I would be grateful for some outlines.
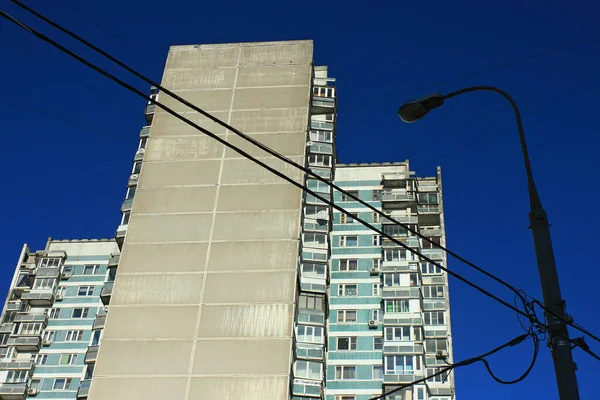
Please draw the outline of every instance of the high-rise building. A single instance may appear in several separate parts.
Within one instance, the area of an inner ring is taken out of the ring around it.
[[[415,249],[443,263],[445,258],[435,244],[445,244],[440,177],[417,179],[407,162],[375,165],[336,165],[335,141],[337,110],[336,82],[325,67],[313,66],[313,41],[172,46],[167,59],[162,85],[325,179],[341,185],[386,214],[385,219],[332,189],[329,185],[244,142],[240,137],[154,88],[150,96],[318,193],[318,197],[304,192],[150,103],[145,112],[147,125],[142,128],[116,234],[117,249],[107,249],[103,257],[110,259],[103,297],[94,299],[108,305],[105,328],[92,335],[90,327],[84,330],[98,345],[86,371],[80,370],[81,386],[69,398],[96,400],[166,399],[329,400],[365,400],[418,378],[452,360],[446,276],[440,270],[329,207],[322,199],[334,201]],[[452,376],[408,389],[389,398],[395,400],[454,400]],[[433,244],[392,223],[400,220],[432,239]],[[24,379],[25,394],[38,383]]]
[[[114,266],[119,252],[116,242],[112,239],[90,240],[49,240],[43,250],[32,252],[25,244],[20,254],[1,317],[0,338],[0,400],[18,400],[28,398],[74,399],[79,396],[85,396],[91,380],[101,334],[106,317],[105,303],[112,287]]]

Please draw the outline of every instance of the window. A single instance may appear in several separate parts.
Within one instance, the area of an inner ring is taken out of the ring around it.
[[[357,310],[338,310],[338,315],[337,322],[340,323],[352,323],[357,322]]]
[[[442,370],[441,368],[426,368],[426,371],[425,376],[430,376],[436,374],[440,374],[434,377],[427,379],[427,382],[431,382],[442,383],[446,381],[446,373],[440,373]]]
[[[57,287],[56,291],[55,292],[55,297],[59,299],[64,297],[66,293],[66,287],[62,286],[63,287]]]
[[[76,354],[61,354],[59,365],[74,365],[77,363],[77,359],[78,355]]]
[[[342,192],[341,197],[341,201],[354,201],[353,199],[346,194]],[[353,191],[347,190],[346,192],[350,195],[355,196],[353,197],[359,198],[359,191]]]
[[[358,294],[357,284],[339,284],[338,287],[338,296],[357,296]]]
[[[390,273],[392,274],[385,273],[387,274],[383,274],[384,280],[384,286],[388,287],[393,286],[397,286],[401,285],[401,274],[397,273]]]
[[[56,279],[54,278],[36,278],[34,281],[33,289],[53,289],[56,282]]]
[[[313,141],[332,143],[332,134],[330,131],[314,130],[310,130],[310,140]]]
[[[407,237],[412,235],[410,231],[406,227],[416,230],[416,226],[412,225],[407,225],[407,227],[402,226],[398,225],[383,225],[383,232],[391,236],[406,237]]]
[[[77,296],[92,296],[94,293],[94,287],[92,286],[80,286],[77,293]]]
[[[17,279],[16,285],[14,286],[18,287],[29,288],[31,284],[31,280],[29,274],[27,273],[20,273]]]
[[[319,248],[327,248],[327,235],[319,233],[303,233],[303,244],[308,247]]]
[[[376,309],[378,310],[371,310],[370,317],[371,320],[378,321],[382,321],[382,310]]]
[[[391,341],[410,341],[411,339],[410,330],[411,332],[411,326],[403,326],[399,327],[385,327],[385,336],[386,340]]]
[[[53,342],[54,341],[56,332],[51,330],[47,330],[43,332],[42,336],[42,340],[45,341]]]
[[[321,373],[322,365],[321,363],[301,360],[297,360],[294,365],[295,375],[296,378],[304,378],[308,379],[321,380]]]
[[[126,199],[133,199],[135,195],[136,190],[136,186],[129,186],[127,190]]]
[[[410,280],[410,286],[413,287],[418,286],[418,274],[416,273],[411,273],[409,274]]]
[[[380,296],[381,294],[381,284],[379,283],[377,283],[372,285],[372,295],[375,296]]]
[[[356,350],[357,348],[357,337],[338,337],[337,340],[337,350]]]
[[[73,342],[80,341],[83,339],[84,331],[82,330],[71,330],[66,332],[66,334],[65,341],[69,342]]]
[[[302,276],[306,277],[317,278],[325,278],[326,264],[310,263],[302,263]]]
[[[410,312],[409,300],[405,299],[401,299],[403,300],[386,300],[385,303],[385,312],[390,313],[403,313]]]
[[[372,200],[375,201],[380,201],[381,199],[381,190],[373,190],[372,195]]]
[[[22,323],[20,326],[20,334],[23,335],[37,335],[41,334],[43,328],[43,324],[41,323]]]
[[[134,162],[134,165],[132,170],[132,174],[139,174],[141,172],[142,162],[137,161],[139,162]]]
[[[10,336],[10,334],[0,334],[0,345],[6,345]]]
[[[329,122],[333,122],[335,117],[335,114],[331,113],[327,113],[329,114],[325,114],[325,121]]]
[[[307,179],[307,180],[306,184],[309,189],[316,192],[325,193],[329,194],[330,193],[330,188],[327,183],[319,181],[315,179]],[[325,196],[329,199],[329,195]]]
[[[339,270],[342,271],[357,271],[358,269],[358,260],[356,259],[340,259],[340,265]]]
[[[372,268],[375,269],[380,270],[381,268],[381,260],[380,258],[376,258],[372,260]]]
[[[83,274],[86,275],[91,275],[98,274],[99,268],[100,268],[99,265],[85,265],[84,267]]]
[[[71,378],[56,378],[53,385],[53,390],[69,390],[71,385]]]
[[[429,263],[421,263],[420,265],[421,273],[425,275],[434,274],[441,274],[442,270],[437,266],[433,264]]]
[[[346,224],[353,223],[355,222],[355,218],[358,217],[358,213],[349,213],[348,215],[344,214],[341,214],[340,217],[341,217],[340,220],[342,224]]]
[[[127,225],[129,221],[130,217],[130,211],[126,211],[122,213],[122,219],[120,224],[123,225]]]
[[[379,223],[381,222],[380,215],[379,213],[373,212],[372,215],[372,222],[375,223]]]
[[[320,154],[309,154],[308,159],[309,164],[315,166],[331,167],[331,157],[330,155]]]
[[[28,371],[22,370],[9,370],[7,376],[5,383],[26,383],[28,379]]]
[[[43,258],[40,262],[39,267],[42,268],[56,268],[60,267],[61,262],[61,258]]]
[[[334,97],[335,89],[335,88],[330,87],[326,87],[314,86],[313,89],[313,95],[316,97],[327,97],[331,98]]]
[[[388,249],[384,249],[384,257],[385,261],[399,261],[406,260],[406,250],[404,249],[392,248]]]
[[[324,342],[323,327],[313,326],[297,325],[297,333],[296,338],[298,342],[321,344]]]
[[[34,357],[34,363],[37,365],[45,365],[47,362],[48,354],[36,354]]]
[[[44,381],[40,378],[34,378],[36,379],[31,379],[29,386],[29,388],[34,389],[40,390],[42,386],[42,381]]]
[[[85,380],[89,380],[92,379],[93,375],[94,368],[95,364],[93,363],[91,364],[87,364],[84,377]]]
[[[385,356],[385,374],[396,374],[394,375],[413,374],[416,370],[420,370],[420,358],[411,356]]]
[[[423,249],[430,249],[439,248],[441,245],[441,238],[439,237],[428,237],[429,241],[425,240],[426,239],[421,239]]]
[[[418,202],[421,204],[438,204],[438,194],[436,193],[419,193],[418,196]]]
[[[422,287],[423,293],[423,297],[426,298],[444,298],[444,286],[442,285],[434,285],[432,286],[424,286]]]
[[[414,341],[421,341],[422,339],[422,328],[418,326],[415,326],[413,327]]]
[[[305,215],[307,218],[316,219],[321,219],[317,216],[324,215],[328,215],[328,209],[326,206],[308,205],[305,208]]]
[[[336,366],[335,369],[335,379],[340,380],[352,379],[356,379],[356,366],[348,366],[344,365],[342,366]]]
[[[445,324],[444,312],[443,311],[440,311],[436,312],[424,312],[424,323],[427,325],[441,325]]]
[[[61,310],[60,308],[51,308],[49,312],[49,318],[52,319],[56,319],[60,318],[60,314]]]
[[[137,148],[141,149],[145,149],[147,145],[147,138],[141,138],[141,139],[139,143],[139,147]]]
[[[358,236],[340,236],[339,239],[340,247],[354,247],[358,246]]]
[[[102,330],[100,329],[98,330],[93,330],[92,332],[92,336],[91,345],[94,346],[99,344],[101,336],[102,336]]]
[[[86,318],[88,317],[89,309],[90,308],[74,308],[72,314],[72,318]]]
[[[426,400],[425,393],[425,388],[421,387],[415,387],[415,390],[416,400]]]
[[[336,395],[335,397],[334,395],[334,400],[356,400],[356,397],[352,395]]]
[[[425,342],[425,351],[428,353],[436,353],[439,351],[446,352],[448,351],[447,340],[445,339],[426,339]]]
[[[372,379],[381,380],[383,380],[384,376],[384,372],[382,364],[378,366],[373,366]]]
[[[376,246],[381,246],[382,244],[382,236],[380,235],[373,235],[373,245]]]
[[[383,348],[383,338],[381,337],[374,337],[373,340],[373,349],[376,350],[382,350]]]
[[[304,309],[316,310],[323,311],[323,297],[318,295],[302,293],[300,294],[298,304],[299,304],[299,308]]]

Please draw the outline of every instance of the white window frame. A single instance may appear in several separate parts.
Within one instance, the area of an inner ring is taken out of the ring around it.
[[[76,365],[77,363],[78,358],[78,354],[72,353],[62,353],[59,358],[59,362],[58,365],[61,366],[72,365]]]
[[[45,330],[42,334],[42,340],[44,341],[48,341],[52,342],[55,340],[56,332],[57,331],[51,330]]]
[[[320,326],[305,325],[299,324],[296,327],[296,335],[297,341],[301,343],[324,344],[324,328]]]
[[[298,297],[298,305],[299,309],[315,310],[320,311],[324,311],[324,297],[319,295],[306,293],[301,293]],[[314,308],[309,306],[314,305]]]
[[[79,319],[90,318],[89,316],[89,312],[90,308],[89,307],[85,307],[83,308],[79,307],[73,309],[71,316],[72,319]],[[75,314],[76,310],[81,310],[81,315],[76,317]]]
[[[59,268],[61,265],[62,258],[56,257],[46,257],[48,258],[43,258],[41,259],[39,264],[39,268]]]
[[[445,298],[445,286],[443,285],[425,285],[427,286],[422,286],[423,296],[424,298],[433,299],[441,299]]]
[[[65,338],[65,342],[76,342],[81,341],[83,340],[84,332],[83,330],[67,330],[66,333]]]
[[[373,349],[374,351],[383,350],[383,344],[384,342],[383,337],[375,336],[377,337],[373,337]],[[376,343],[379,342],[378,344]]]
[[[380,258],[373,258],[372,261],[372,268],[374,269],[381,270],[382,259]]]
[[[99,265],[91,264],[84,266],[82,274],[85,275],[95,275],[99,273],[100,267]],[[89,271],[91,267],[91,273],[86,273],[86,271]]]
[[[335,96],[335,89],[334,87],[324,86],[313,86],[313,96],[315,97],[319,97],[334,98]]]
[[[35,354],[33,360],[34,358],[34,363],[37,365],[45,365],[47,364],[48,354]]]
[[[383,380],[385,371],[383,365],[373,365],[372,368],[372,379],[375,380]],[[381,372],[376,373],[376,370]]]
[[[353,351],[357,350],[357,337],[355,336],[349,336],[347,337],[337,337],[336,340],[336,350],[341,351]],[[348,348],[341,348],[340,343],[340,341],[346,341],[346,343]]]
[[[436,353],[439,351],[448,352],[449,350],[448,341],[445,339],[435,338],[437,339],[425,339],[424,344],[425,352],[428,353]]]
[[[338,310],[337,315],[337,322],[340,323],[354,323],[358,322],[358,310],[352,309],[346,309],[344,310]],[[353,314],[354,318],[351,317]]]
[[[323,364],[315,361],[301,360],[296,360],[294,363],[294,376],[298,378],[310,379],[317,380],[321,380],[323,375]],[[317,365],[319,367],[319,371],[318,376],[314,373],[314,369]]]
[[[339,246],[342,247],[358,247],[359,239],[358,235],[342,235],[340,236],[339,237]],[[353,241],[355,237],[356,241]],[[351,243],[355,243],[356,244],[351,244]],[[351,239],[353,240],[348,240]]]
[[[130,219],[131,211],[124,211],[122,214],[122,218],[120,224],[121,225],[128,225],[128,223]]]
[[[52,386],[52,390],[58,390],[62,391],[65,390],[70,390],[71,383],[71,378],[55,378]],[[58,385],[59,381],[60,382],[63,381],[65,382],[62,382],[62,385]],[[62,386],[63,387],[58,387],[58,386]]]
[[[421,273],[424,275],[435,275],[442,274],[443,272],[440,267],[437,266],[431,263],[425,262],[424,262],[420,264]]]
[[[315,129],[311,129],[310,132],[310,140],[312,141],[328,143],[332,143],[333,142],[332,137],[332,132],[328,131],[319,130]]]
[[[410,301],[407,299],[397,299],[395,300],[385,300],[384,308],[384,312],[389,313],[406,313],[410,312]]]
[[[29,371],[23,370],[9,370],[6,379],[4,383],[25,383],[28,381],[29,375]]]
[[[372,215],[372,222],[375,223],[380,223],[381,221],[381,215],[379,213],[373,212]]]
[[[372,240],[373,246],[382,246],[383,240],[381,235],[373,235]]]
[[[41,334],[44,328],[43,324],[39,322],[27,322],[25,323],[21,323],[19,327],[19,334],[22,335],[31,335],[36,336]]]
[[[442,373],[432,378],[427,379],[426,382],[435,383],[443,383],[447,381],[447,378],[445,377],[446,373]],[[443,369],[441,368],[426,368],[425,371],[425,376],[429,376],[436,373],[441,372],[439,371]]]
[[[131,200],[134,198],[136,191],[137,186],[133,185],[135,186],[130,186],[127,188],[126,195],[125,199],[130,200]]]
[[[406,261],[407,259],[407,253],[406,249],[396,248],[386,248],[383,252],[383,259],[388,262],[392,261]]]
[[[308,161],[311,166],[330,167],[331,167],[332,158],[331,155],[323,154],[310,153],[308,157]]]
[[[131,174],[139,174],[141,171],[142,165],[142,161],[135,161],[133,165],[133,166]]]
[[[34,278],[34,283],[32,289],[47,290],[55,289],[53,288],[56,286],[57,282],[56,278],[36,278],[35,280]]]
[[[328,244],[327,239],[328,235],[324,233],[306,232],[308,233],[303,233],[303,244],[308,247],[315,248],[327,248]]]
[[[95,287],[93,286],[79,286],[77,292],[77,296],[80,297],[86,297],[93,296]],[[83,295],[82,293],[83,291]]]
[[[343,224],[352,224],[356,222],[355,219],[356,218],[358,217],[358,213],[349,213],[349,215],[345,214],[340,214],[340,223]]]
[[[327,271],[326,264],[316,263],[310,263],[302,263],[301,269],[301,273],[303,277],[311,278],[324,279],[326,278],[326,273]]]
[[[376,283],[372,285],[372,296],[381,296],[382,292],[382,290],[381,283]]]
[[[394,327],[385,327],[384,332],[386,342],[387,341],[411,341],[412,339],[411,330],[412,332],[412,326],[396,326]]]
[[[348,365],[337,365],[339,366],[335,366],[335,379],[338,380],[352,380],[356,379],[356,366]]]
[[[51,308],[48,313],[49,319],[58,319],[60,318],[61,308]]]
[[[385,287],[393,287],[400,286],[401,284],[401,278],[402,274],[398,273],[384,273],[383,276],[383,283]]]
[[[358,271],[358,259],[340,259],[339,262],[339,271],[345,271],[347,272]]]
[[[423,318],[424,324],[429,325],[445,325],[445,315],[444,311],[429,311],[423,313]],[[440,322],[441,319],[441,324]]]
[[[384,356],[385,374],[388,375],[408,375],[416,373],[414,372],[420,370],[420,361],[419,356],[395,355]],[[398,361],[402,361],[400,366],[397,365]]]
[[[338,296],[341,297],[354,297],[358,296],[358,284],[338,284]]]
[[[379,309],[374,309],[376,310],[370,310],[370,319],[376,321],[382,321],[383,319],[383,310]]]

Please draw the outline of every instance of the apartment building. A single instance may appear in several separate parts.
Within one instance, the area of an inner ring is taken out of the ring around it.
[[[109,297],[114,276],[109,267],[118,255],[118,248],[114,239],[88,240],[49,240],[44,250],[32,252],[25,244],[20,254],[1,317],[0,338],[0,400],[19,400],[28,398],[45,399],[74,399],[85,395],[91,381],[95,359],[106,316],[105,303]]]
[[[68,273],[97,264],[98,284],[85,280],[70,292],[80,302],[79,290],[97,307],[79,305],[68,313],[70,330],[81,309],[88,308],[80,351],[85,355],[73,361],[81,370],[37,382],[43,366],[31,366],[18,387],[24,394],[57,397],[52,379],[70,379],[64,398],[99,400],[163,399],[332,400],[364,400],[411,381],[452,360],[446,275],[326,204],[332,200],[414,248],[445,263],[445,256],[434,246],[445,243],[440,176],[417,179],[407,162],[375,165],[336,165],[337,86],[326,67],[313,65],[313,41],[277,42],[176,46],[170,48],[161,85],[312,171],[322,179],[306,174],[243,141],[240,137],[153,87],[151,97],[311,189],[317,196],[306,193],[149,103],[121,206],[122,217],[114,238],[93,262],[84,258]],[[403,391],[392,400],[454,400],[453,375]],[[384,219],[331,189],[331,180],[388,214]],[[79,251],[61,242],[61,274]],[[434,245],[393,224],[402,221],[432,238]],[[22,399],[0,391],[0,400]],[[47,329],[39,331],[42,336],[54,330],[50,316]],[[3,387],[13,385],[7,374]],[[74,274],[67,282],[79,282]]]

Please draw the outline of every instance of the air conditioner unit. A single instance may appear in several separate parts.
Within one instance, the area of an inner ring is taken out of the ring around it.
[[[313,145],[315,143],[311,141],[307,141],[306,146],[309,147]]]
[[[369,328],[377,328],[379,324],[377,320],[369,320],[368,324]]]
[[[47,339],[42,341],[42,346],[46,346],[46,347],[51,345],[53,342],[54,341],[50,340]]]
[[[371,268],[369,272],[370,272],[370,275],[375,276],[379,275],[380,271],[378,268]]]
[[[448,356],[448,353],[449,352],[440,350],[441,351],[437,351],[436,355],[436,359],[441,360],[446,360]]]
[[[138,174],[132,174],[129,179],[132,180],[138,180],[139,176]]]
[[[68,279],[72,276],[72,272],[62,272],[60,276],[61,279]]]
[[[63,300],[64,298],[64,294],[62,293],[56,293],[55,296],[55,300]]]
[[[37,396],[39,392],[40,391],[36,388],[28,388],[27,391],[27,395],[30,396]]]

